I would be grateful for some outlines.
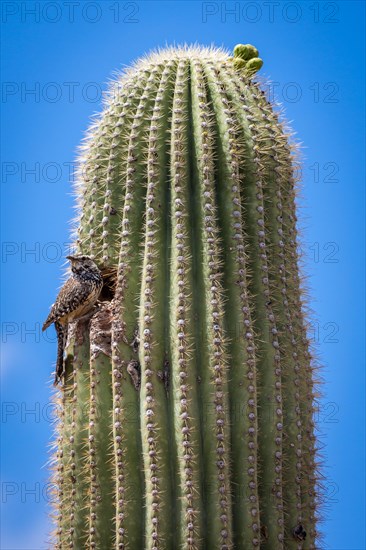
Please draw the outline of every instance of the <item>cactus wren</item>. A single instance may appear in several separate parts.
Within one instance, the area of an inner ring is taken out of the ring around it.
[[[102,274],[92,259],[87,256],[80,255],[78,256],[67,256],[71,263],[72,276],[65,283],[61,289],[42,328],[43,332],[54,322],[57,335],[58,343],[56,368],[54,386],[60,381],[64,373],[64,351],[67,339],[68,325],[71,322],[89,313],[93,308],[99,297],[103,284]]]

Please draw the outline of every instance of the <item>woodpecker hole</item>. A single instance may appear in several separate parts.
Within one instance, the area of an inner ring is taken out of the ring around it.
[[[99,301],[104,302],[109,302],[113,300],[115,293],[117,278],[117,268],[108,266],[101,269],[103,280],[103,286],[99,297]]]

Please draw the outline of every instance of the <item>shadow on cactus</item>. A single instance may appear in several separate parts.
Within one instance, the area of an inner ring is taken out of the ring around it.
[[[110,88],[102,114],[91,127],[81,152],[76,193],[80,212],[75,240],[76,254],[93,259],[105,281],[98,301],[90,313],[69,323],[63,365],[63,382],[58,391],[57,451],[54,464],[55,500],[54,548],[138,549],[314,549],[317,545],[317,461],[313,414],[315,397],[313,361],[307,336],[298,260],[294,151],[290,136],[253,75],[263,65],[253,45],[237,45],[232,58],[222,49],[194,47],[171,48],[153,53],[129,68]]]

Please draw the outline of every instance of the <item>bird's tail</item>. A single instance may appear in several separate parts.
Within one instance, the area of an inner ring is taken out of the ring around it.
[[[55,327],[57,335],[58,342],[57,351],[57,359],[56,364],[54,385],[56,386],[62,379],[64,374],[64,352],[66,344],[67,338],[67,324],[63,326],[60,322],[55,322]]]

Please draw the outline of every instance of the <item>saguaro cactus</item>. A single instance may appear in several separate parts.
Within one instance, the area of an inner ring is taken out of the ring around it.
[[[81,153],[77,189],[80,211],[76,242],[77,252],[92,256],[105,275],[101,306],[89,320],[82,319],[69,327],[65,383],[59,393],[60,412],[55,470],[55,548],[142,549],[312,549],[316,547],[316,454],[313,415],[314,389],[312,358],[306,334],[298,263],[293,152],[287,133],[257,82],[252,77],[262,63],[254,46],[236,46],[233,59],[223,50],[196,47],[169,49],[150,55],[125,72],[110,90],[102,114],[92,126]]]

